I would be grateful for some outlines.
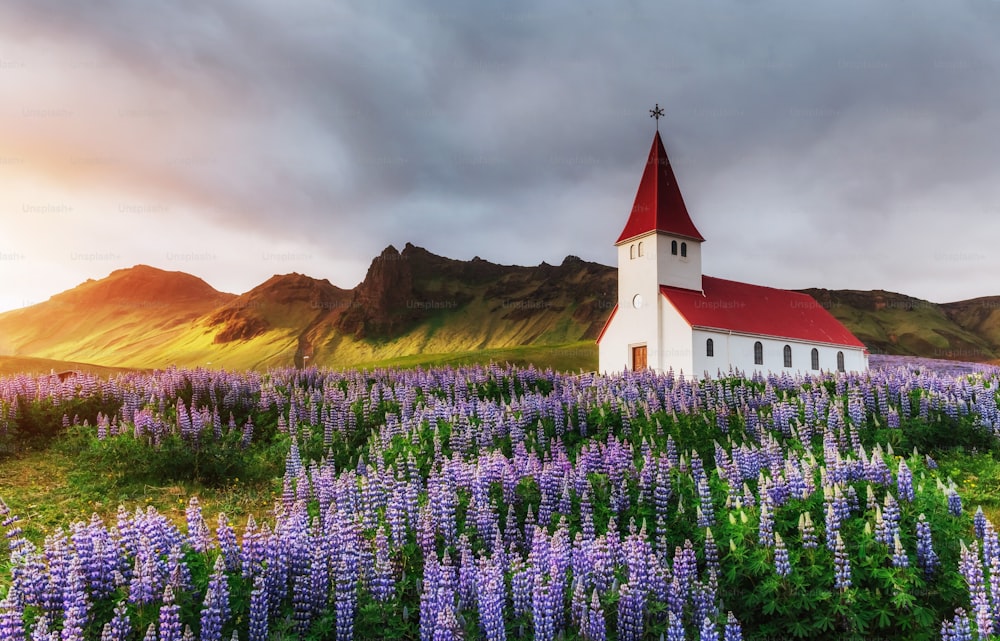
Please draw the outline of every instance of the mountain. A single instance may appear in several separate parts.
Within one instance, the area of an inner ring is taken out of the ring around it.
[[[101,280],[89,280],[42,303],[0,315],[0,354],[82,362],[103,365],[145,367],[144,360],[157,352],[161,345],[184,339],[190,331],[192,323],[236,296],[217,291],[201,279],[182,272],[170,272],[143,265],[118,270]]]
[[[141,265],[113,272],[106,278],[88,281],[35,306],[0,314],[0,355],[8,363],[29,362],[59,370],[59,362],[74,361],[62,369],[80,369],[80,363],[111,367],[160,368],[172,365],[223,367],[233,369],[315,364],[336,367],[481,361],[485,358],[544,364],[569,369],[597,367],[596,339],[615,302],[618,274],[613,268],[569,256],[558,265],[514,266],[493,264],[477,257],[469,261],[452,260],[407,243],[401,252],[390,245],[373,260],[362,283],[349,290],[300,274],[277,275],[241,295],[219,292],[195,276]],[[893,292],[808,289],[809,293],[858,336],[872,352],[974,361],[1000,360],[1000,297],[936,304]]]
[[[616,290],[616,272],[611,268],[569,256],[558,267],[544,263],[534,267],[496,265],[478,258],[464,262],[441,257],[408,243],[401,252],[390,245],[372,263],[363,282],[350,291],[301,274],[277,275],[240,296],[218,292],[196,277],[141,265],[118,271],[101,280],[88,282],[34,306],[0,314],[0,355],[86,362],[98,365],[150,368],[173,365],[242,368],[316,364],[343,367],[428,355],[552,346],[586,342],[579,356],[584,362],[597,352],[590,347],[611,310]]]

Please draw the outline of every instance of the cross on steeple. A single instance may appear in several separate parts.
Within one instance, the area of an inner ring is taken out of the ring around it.
[[[654,109],[650,110],[650,117],[654,117],[656,121],[656,130],[658,131],[658,118],[664,115],[664,111],[659,106],[656,102]]]

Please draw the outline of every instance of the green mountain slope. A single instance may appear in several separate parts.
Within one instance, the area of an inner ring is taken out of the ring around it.
[[[246,368],[311,364],[345,367],[383,362],[443,362],[457,354],[466,360],[485,350],[503,350],[513,360],[563,350],[552,362],[560,365],[596,367],[596,350],[591,346],[613,305],[617,276],[612,268],[569,257],[559,266],[501,266],[477,259],[468,262],[446,259],[409,244],[400,252],[391,246],[373,261],[365,280],[351,291],[300,274],[278,275],[243,295],[222,294],[192,276],[141,266],[115,272],[105,279],[90,281],[38,305],[0,315],[0,355],[86,362],[98,365],[140,368],[166,367],[171,365]]]
[[[990,301],[999,302],[1000,298],[989,298],[945,304],[937,304],[896,293],[879,290],[871,291],[808,289],[803,291],[812,296],[846,326],[874,353],[918,356],[945,359],[983,362],[1000,359],[1000,315],[995,304],[993,310],[988,309]]]

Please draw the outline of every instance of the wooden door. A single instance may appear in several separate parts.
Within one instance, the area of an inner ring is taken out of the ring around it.
[[[647,368],[647,347],[643,345],[641,346],[636,346],[632,348],[632,355],[633,371],[639,371]]]

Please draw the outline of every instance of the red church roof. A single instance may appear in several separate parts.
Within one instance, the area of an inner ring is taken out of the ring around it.
[[[711,277],[703,275],[702,282],[704,293],[661,285],[661,293],[668,299],[691,326],[695,327],[817,342],[861,348],[865,347],[854,335],[809,295]]]
[[[689,238],[699,241],[704,241],[691,219],[686,208],[661,139],[658,130],[655,135],[630,216],[616,244],[655,230]]]

